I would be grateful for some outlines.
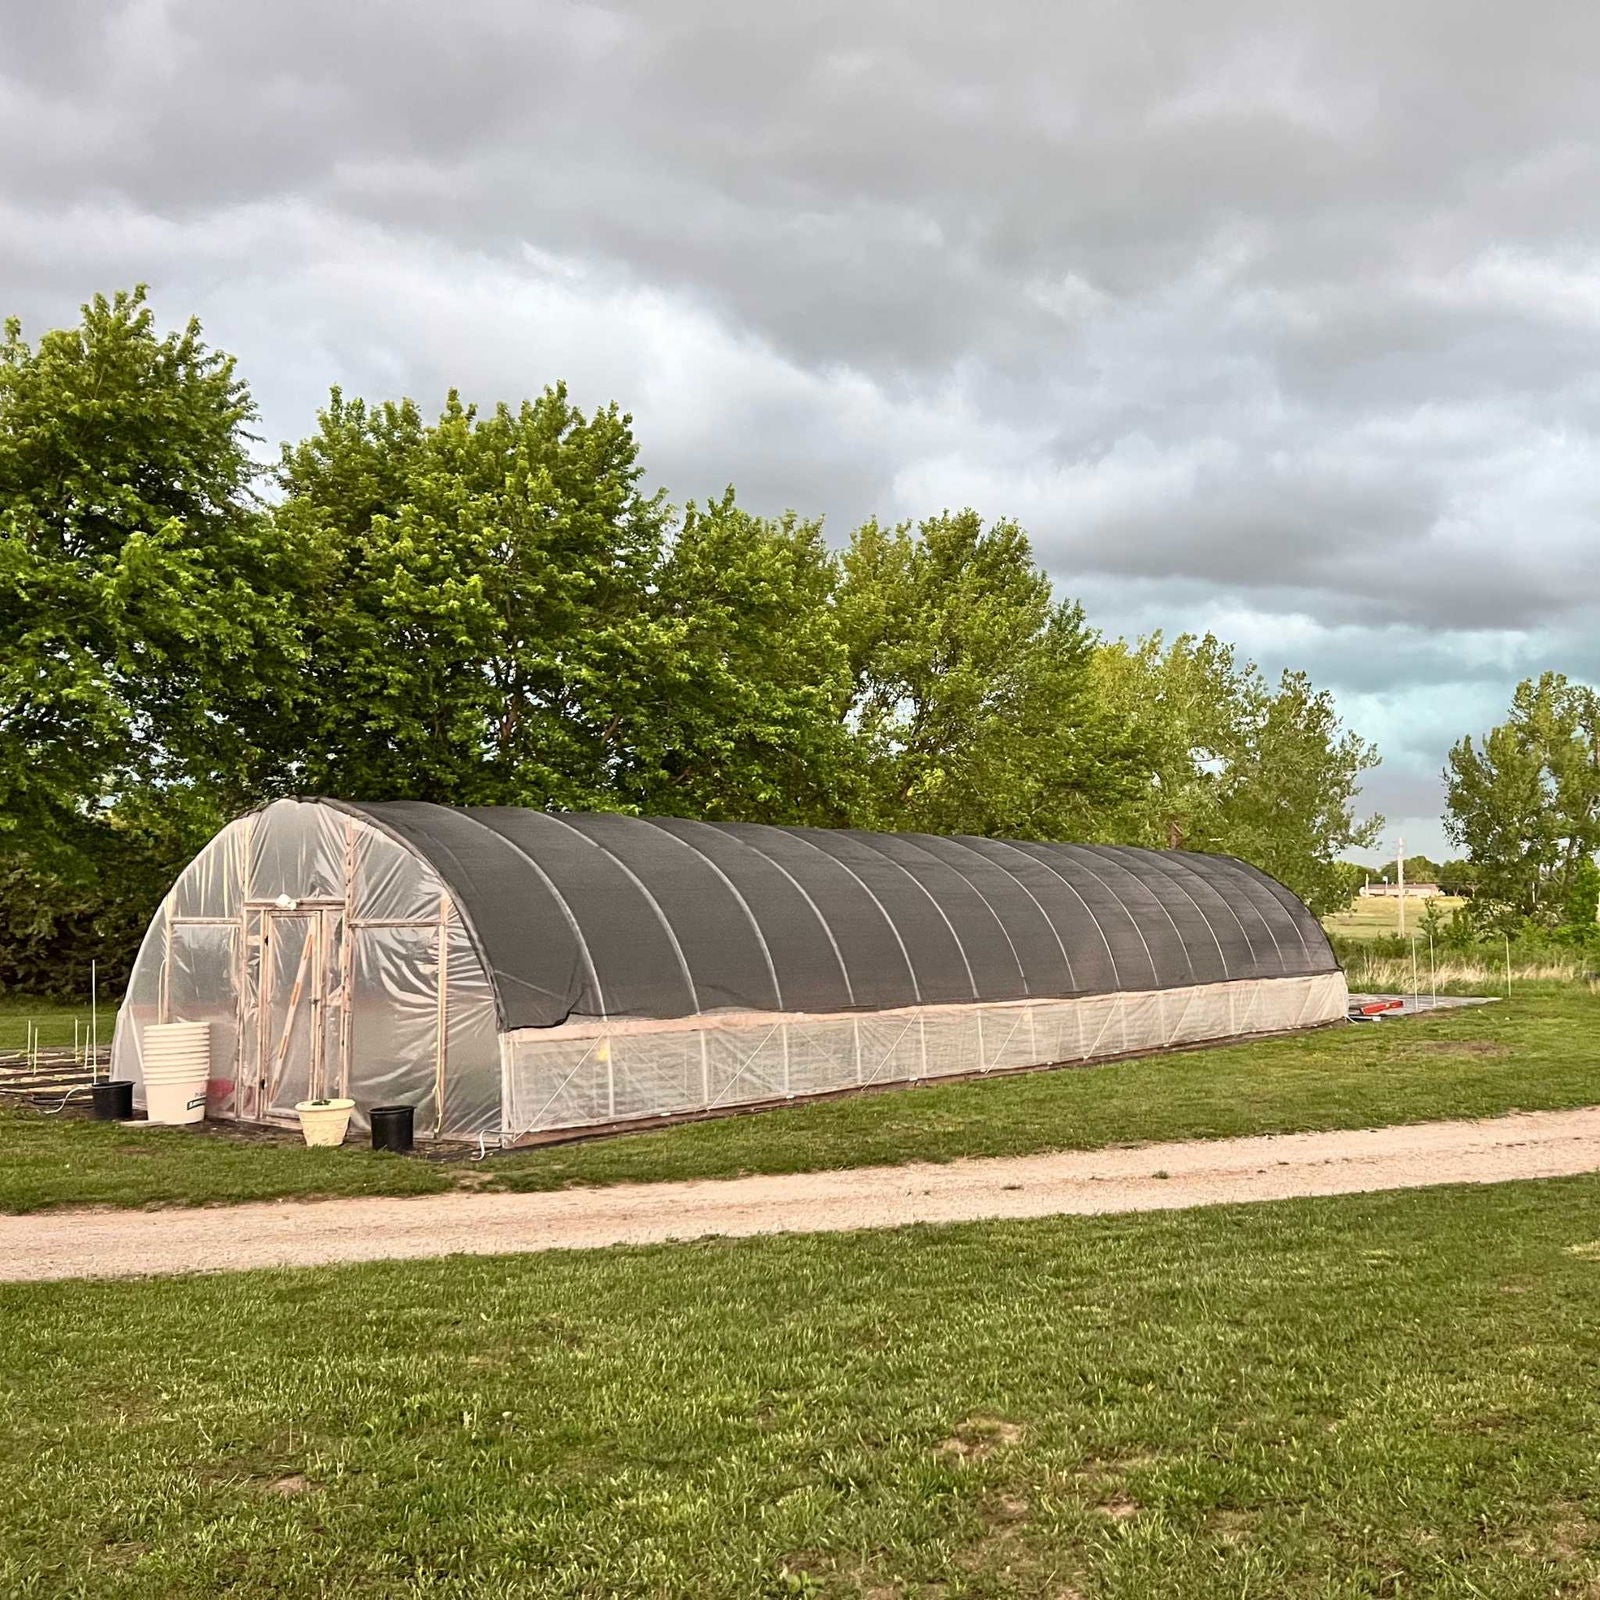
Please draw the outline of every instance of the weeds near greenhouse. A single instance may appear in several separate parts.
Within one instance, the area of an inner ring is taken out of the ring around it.
[[[1348,984],[1352,991],[1410,993],[1414,987],[1426,994],[1431,988],[1454,993],[1504,994],[1507,980],[1507,963],[1492,956],[1436,960],[1430,969],[1425,946],[1420,949],[1415,967],[1409,957],[1347,953],[1345,965]],[[1582,960],[1548,959],[1521,963],[1513,958],[1509,975],[1513,990],[1520,983],[1553,983],[1574,985],[1593,993],[1600,992],[1600,984],[1591,976],[1589,964]]]

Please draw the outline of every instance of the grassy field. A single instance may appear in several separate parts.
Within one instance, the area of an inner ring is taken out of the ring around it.
[[[1376,897],[1357,897],[1347,911],[1331,914],[1321,919],[1328,932],[1354,939],[1393,936],[1399,933],[1400,902],[1396,899]],[[1405,903],[1406,933],[1417,933],[1426,909],[1431,905],[1445,918],[1466,902],[1460,898],[1445,897],[1423,900],[1407,896]]]
[[[27,1047],[30,1023],[37,1025],[39,1041],[44,1048],[74,1044],[74,1023],[85,1036],[90,1027],[91,1010],[87,997],[80,1003],[70,1004],[27,996],[3,995],[0,999],[0,1051],[21,1050]],[[115,1024],[116,1005],[102,1003],[98,1010],[98,1037],[103,1048],[110,1045]]]
[[[411,1194],[436,1192],[453,1186],[448,1170],[424,1161],[356,1147],[329,1150],[293,1145],[264,1145],[173,1128],[125,1129],[116,1124],[62,1119],[0,1105],[0,1212],[25,1212],[53,1206],[199,1205],[366,1194]]]
[[[1131,1216],[980,1225],[556,1255],[0,1290],[0,1592],[17,1600],[197,1600],[223,1593],[300,1600],[605,1597],[1144,1600],[1346,1600],[1375,1596],[1507,1600],[1594,1595],[1600,1573],[1600,1178]]]
[[[0,1211],[80,1204],[207,1203],[323,1194],[427,1192],[459,1180],[515,1189],[824,1169],[1177,1139],[1362,1126],[1600,1103],[1600,1063],[1594,1047],[1600,1000],[1582,985],[1521,990],[1511,1001],[1419,1019],[1330,1029],[1283,1039],[1060,1071],[888,1092],[576,1145],[504,1154],[447,1168],[352,1148],[334,1152],[242,1143],[175,1130],[135,1130],[32,1116],[0,1115]]]

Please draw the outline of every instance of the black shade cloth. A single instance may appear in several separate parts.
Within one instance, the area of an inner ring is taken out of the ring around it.
[[[794,1012],[840,1012],[912,1005],[1009,1001],[1310,975],[1338,968],[1322,927],[1298,898],[1262,872],[1234,858],[1185,852],[585,814],[551,814],[515,808],[452,808],[419,802],[325,803],[360,816],[416,850],[444,879],[489,968],[503,1028],[548,1027],[574,1017],[672,1018],[728,1008]]]

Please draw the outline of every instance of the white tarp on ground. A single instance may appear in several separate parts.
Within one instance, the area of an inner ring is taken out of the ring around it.
[[[1347,1001],[1344,974],[1336,973],[994,1005],[920,1007],[847,1015],[741,1013],[657,1022],[582,1023],[504,1035],[506,1141],[562,1129],[692,1113],[890,1084],[1074,1062],[1251,1034],[1287,1031],[1345,1018]]]

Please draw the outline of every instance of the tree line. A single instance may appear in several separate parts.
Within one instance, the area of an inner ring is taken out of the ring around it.
[[[1457,929],[1460,934],[1552,935],[1567,944],[1600,950],[1600,871],[1594,859],[1600,850],[1600,693],[1559,673],[1547,672],[1516,687],[1508,718],[1478,739],[1466,736],[1451,749],[1445,774],[1447,802],[1446,832],[1452,843],[1464,848],[1473,897],[1470,912]]]
[[[1471,862],[1464,858],[1439,862],[1421,853],[1404,857],[1404,878],[1408,887],[1432,884],[1448,897],[1472,897],[1476,887],[1476,871]],[[1345,872],[1351,898],[1355,898],[1364,886],[1373,882],[1398,883],[1399,871],[1397,861],[1389,860],[1376,867],[1353,863],[1345,863]]]
[[[232,358],[207,346],[197,323],[163,332],[139,289],[90,302],[78,325],[29,340],[7,323],[0,367],[0,986],[45,991],[77,988],[91,954],[115,978],[174,873],[227,818],[278,796],[310,793],[1097,841],[1232,852],[1258,864],[1324,910],[1344,897],[1338,855],[1376,836],[1353,808],[1373,750],[1341,725],[1330,697],[1297,671],[1273,680],[1212,635],[1106,640],[1050,583],[1020,526],[963,508],[892,526],[869,520],[833,547],[816,519],[753,514],[733,491],[679,506],[646,489],[632,419],[613,404],[585,413],[559,383],[521,404],[477,409],[452,394],[436,418],[406,399],[373,403],[333,391],[311,434],[262,465],[253,399]]]

